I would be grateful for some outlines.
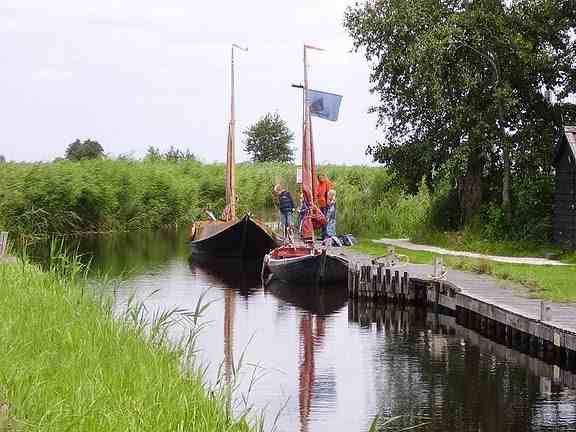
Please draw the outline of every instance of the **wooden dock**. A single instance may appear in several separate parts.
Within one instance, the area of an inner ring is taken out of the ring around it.
[[[576,367],[576,305],[552,303],[529,298],[526,290],[521,284],[496,279],[491,276],[443,268],[441,257],[436,258],[434,265],[404,264],[393,258],[374,263],[369,256],[345,252],[350,263],[348,277],[348,294],[351,299],[361,299],[375,304],[390,302],[400,304],[430,305],[453,316],[465,326],[502,339],[512,346],[527,346],[536,351],[549,352],[556,362],[570,368]]]

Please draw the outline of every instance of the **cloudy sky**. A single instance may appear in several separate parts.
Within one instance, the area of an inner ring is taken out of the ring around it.
[[[344,95],[339,121],[335,123],[319,119],[313,120],[318,161],[338,163],[370,163],[364,148],[378,139],[381,133],[375,129],[376,117],[366,112],[375,99],[369,92],[368,65],[362,55],[351,53],[352,44],[342,26],[343,10],[354,0],[246,0],[242,1],[152,0],[1,0],[0,5],[0,108],[0,153],[10,160],[48,160],[62,155],[66,146],[76,138],[99,140],[106,152],[116,155],[133,152],[134,156],[142,156],[148,146],[188,148],[206,162],[224,160],[230,94],[229,81],[230,43],[236,42],[249,46],[249,52],[237,54],[237,160],[246,160],[240,132],[267,112],[278,112],[296,133],[295,145],[299,148],[301,133],[301,94],[290,85],[302,81],[302,46],[304,42],[325,48],[326,52],[310,52],[310,81],[313,88]]]

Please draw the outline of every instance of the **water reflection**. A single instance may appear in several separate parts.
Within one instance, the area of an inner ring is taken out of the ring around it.
[[[461,430],[465,431],[574,430],[576,420],[574,374],[487,339],[459,325],[454,318],[412,308],[401,309],[394,307],[375,309],[369,304],[355,303],[350,305],[350,320],[360,326],[379,335],[383,341],[373,354],[379,380],[375,384],[378,410],[388,416],[404,415],[398,426],[411,426],[422,420],[427,423],[425,429],[430,431]],[[394,373],[385,370],[389,365],[391,352],[396,358]]]
[[[346,305],[348,298],[346,289],[340,285],[328,286],[302,285],[293,285],[274,279],[266,285],[266,289],[279,299],[286,303],[296,307],[301,310],[311,314],[325,317],[336,313]]]
[[[262,262],[261,260],[241,260],[229,258],[218,258],[194,254],[188,258],[189,265],[192,272],[196,274],[201,274],[211,279],[213,283],[225,290],[231,289],[246,300],[252,295],[261,290],[261,282],[260,273]]]
[[[298,395],[300,422],[300,431],[305,432],[309,430],[309,423],[313,398],[323,401],[336,401],[336,376],[332,373],[325,374],[318,377],[315,374],[315,350],[322,350],[326,337],[326,321],[329,316],[337,312],[345,306],[347,299],[346,290],[341,286],[292,285],[278,280],[272,280],[266,288],[275,296],[285,302],[298,307],[301,311],[299,319],[299,357],[298,361],[299,379]]]
[[[496,343],[464,328],[451,318],[418,309],[393,307],[378,308],[373,305],[347,301],[345,290],[292,286],[276,281],[263,289],[260,280],[259,263],[189,259],[184,233],[162,232],[93,238],[78,244],[80,250],[92,257],[94,271],[115,276],[128,274],[127,280],[118,287],[117,302],[123,302],[133,294],[143,301],[150,312],[177,307],[192,310],[203,293],[206,301],[215,301],[206,310],[204,320],[209,323],[198,338],[199,359],[209,365],[206,380],[214,382],[221,364],[225,376],[231,380],[241,352],[246,351],[244,362],[249,368],[240,374],[239,392],[246,394],[255,411],[266,409],[267,429],[271,428],[276,413],[284,406],[278,420],[278,431],[366,431],[375,415],[402,416],[396,426],[412,426],[422,421],[428,422],[423,431],[566,431],[576,429],[576,379],[573,374]],[[264,372],[255,384],[250,382],[252,364]],[[188,328],[174,328],[174,338],[188,332]]]

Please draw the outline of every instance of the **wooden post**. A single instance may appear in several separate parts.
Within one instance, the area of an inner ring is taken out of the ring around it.
[[[6,253],[8,242],[8,232],[0,232],[0,258],[4,257]]]
[[[360,291],[359,296],[362,297],[367,297],[369,293],[369,289],[371,282],[371,266],[363,265],[365,266],[361,266],[361,272]]]
[[[371,267],[371,280],[370,293],[370,297],[373,298],[377,297],[378,277],[377,272],[375,272],[373,267]]]
[[[410,302],[414,301],[414,295],[410,285],[410,281],[409,277],[408,272],[404,272],[403,279],[404,277],[405,292],[406,300]]]
[[[442,276],[443,272],[443,260],[442,256],[435,256],[434,259],[433,274],[434,278],[439,278]]]
[[[354,289],[355,298],[359,298],[360,296],[360,285],[361,273],[361,269],[358,265],[355,269]]]
[[[365,280],[366,278],[365,291],[365,296],[369,298],[371,297],[372,277],[372,266],[370,265],[371,266],[366,266],[365,273],[366,271]]]
[[[385,300],[387,300],[386,295],[386,289],[385,282],[386,284],[385,278],[385,274],[382,274],[382,271],[379,283],[379,295]],[[382,270],[381,267],[380,270]]]
[[[406,301],[408,297],[407,292],[408,294],[408,273],[406,272],[404,272],[402,276],[401,283],[402,301],[406,302]]]
[[[348,296],[349,298],[353,298],[353,274],[352,267],[349,263],[348,267],[347,278],[347,284]]]
[[[376,288],[375,292],[377,297],[382,297],[382,276],[383,278],[382,271],[382,266],[378,265],[376,269]]]
[[[550,321],[551,319],[551,307],[544,302],[542,300],[540,303],[540,321]]]

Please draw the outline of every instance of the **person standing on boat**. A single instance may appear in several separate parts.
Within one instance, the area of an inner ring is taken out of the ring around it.
[[[288,242],[292,243],[292,214],[294,210],[294,203],[291,194],[287,191],[279,184],[274,186],[274,191],[277,196],[281,219],[281,224],[283,225],[284,233],[284,237]]]
[[[326,213],[328,205],[328,192],[333,189],[332,181],[330,181],[325,173],[320,173],[318,176],[318,182],[315,193],[316,197],[316,202],[318,207],[326,217]],[[322,230],[322,238],[326,238],[326,229],[325,226]]]
[[[325,214],[327,206],[328,198],[328,192],[333,189],[333,185],[331,181],[330,181],[325,173],[320,173],[318,176],[318,183],[316,187],[316,202],[321,211]]]
[[[337,236],[336,229],[336,190],[330,189],[327,195],[327,205],[325,214],[326,218],[324,241],[327,246],[332,245],[340,246],[342,245],[340,241]]]

